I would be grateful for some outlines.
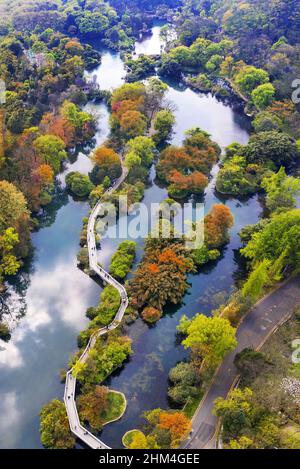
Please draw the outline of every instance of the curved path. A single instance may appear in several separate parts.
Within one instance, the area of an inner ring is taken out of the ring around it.
[[[99,201],[92,211],[89,218],[87,233],[87,241],[89,257],[89,268],[93,271],[106,283],[117,289],[120,295],[121,301],[119,309],[112,323],[108,326],[100,329],[91,336],[88,344],[77,362],[84,364],[87,360],[89,352],[94,346],[98,338],[103,335],[119,326],[126,310],[128,306],[128,298],[126,289],[98,264],[95,234],[95,225],[102,206],[102,201]],[[92,449],[111,449],[107,445],[81,425],[79,418],[75,400],[76,390],[76,378],[73,374],[73,368],[67,372],[66,377],[64,400],[71,430],[74,435],[81,440]],[[128,172],[127,168],[122,163],[122,176],[115,182],[113,186],[108,189],[105,194],[110,194],[120,187],[127,176]]]
[[[291,316],[296,306],[300,306],[300,274],[296,277],[291,279],[257,303],[244,319],[237,331],[236,335],[238,342],[237,348],[225,358],[221,365],[216,372],[212,383],[194,416],[193,421],[193,429],[189,439],[181,447],[191,449],[210,449],[216,447],[216,432],[218,424],[218,418],[212,414],[215,399],[219,397],[226,398],[227,394],[237,381],[238,373],[234,363],[234,359],[237,353],[248,347],[255,349],[259,349],[279,326],[288,320]]]

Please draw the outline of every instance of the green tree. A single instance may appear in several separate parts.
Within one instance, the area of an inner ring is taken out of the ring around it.
[[[107,285],[103,290],[100,296],[100,301],[97,307],[88,308],[86,315],[90,318],[94,320],[90,326],[96,325],[100,326],[110,324],[116,315],[118,311],[120,304],[120,296],[118,291],[111,285]]]
[[[277,173],[270,176],[264,179],[262,183],[262,186],[265,190],[267,194],[266,201],[266,205],[268,209],[272,212],[284,209],[288,210],[296,207],[297,202],[296,198],[300,193],[300,178],[295,178],[291,176],[287,176],[285,170],[282,166]]]
[[[107,343],[103,343],[101,339],[99,339],[93,349],[90,350],[88,358],[85,364],[79,368],[77,375],[77,379],[83,386],[84,391],[89,390],[93,386],[102,382],[116,369],[121,366],[126,359],[131,355],[131,340],[127,337],[123,336],[116,339],[112,339]]]
[[[126,154],[125,159],[125,163],[126,167],[130,170],[139,166],[141,166],[141,159],[134,151],[130,151],[130,152]]]
[[[36,139],[33,143],[36,150],[43,162],[50,165],[56,174],[60,171],[62,161],[67,157],[65,150],[65,144],[62,139],[54,135],[42,135]]]
[[[242,290],[243,296],[250,299],[254,303],[261,295],[263,291],[264,287],[266,287],[269,281],[269,272],[270,262],[267,260],[263,260],[251,273]]]
[[[273,101],[275,96],[275,90],[274,86],[270,83],[266,83],[259,86],[252,91],[251,96],[254,103],[256,107],[260,109],[264,109],[270,105]]]
[[[80,108],[73,103],[68,101],[65,101],[62,106],[61,109],[61,114],[68,122],[74,126],[77,132],[83,128],[85,124],[86,124],[92,121],[92,116],[86,112],[80,110]]]
[[[151,138],[144,136],[138,136],[133,139],[129,140],[128,145],[129,148],[131,152],[132,152],[140,158],[142,164],[147,167],[151,165],[153,160],[154,155],[155,147],[153,140]]]
[[[171,382],[176,383],[180,383],[185,385],[190,386],[194,385],[197,381],[197,376],[195,368],[189,363],[181,362],[182,363],[178,363],[175,367],[170,370],[169,374],[169,378]]]
[[[236,438],[242,430],[249,427],[251,423],[252,403],[253,392],[248,388],[242,389],[238,388],[230,391],[226,399],[221,398],[217,398],[214,403],[214,408],[213,413],[217,416],[222,418],[224,431],[226,436]]]
[[[274,130],[267,132],[261,132],[250,137],[249,143],[244,149],[243,153],[244,153],[249,163],[263,163],[273,162],[278,166],[287,166],[293,162],[298,154],[298,151],[296,145],[287,134],[282,133]]]
[[[99,36],[103,35],[105,30],[109,27],[109,21],[107,17],[101,13],[96,11],[85,10],[81,15],[76,18],[76,23],[78,27],[80,34],[90,38]]]
[[[90,192],[89,197],[90,204],[92,207],[96,205],[96,203],[100,200],[104,193],[104,186],[102,185],[98,185],[95,187],[94,185],[92,191]],[[109,184],[110,186],[110,181]]]
[[[79,197],[85,197],[89,196],[94,187],[93,183],[92,183],[87,175],[79,173],[80,172],[71,172],[67,174],[66,179],[66,183],[68,188],[71,192]]]
[[[282,128],[283,124],[282,120],[277,116],[267,111],[263,111],[258,114],[257,115],[253,121],[253,125],[256,132],[262,132],[275,130],[279,130]]]
[[[29,212],[28,213],[27,204],[24,195],[12,184],[4,180],[0,182],[0,232],[5,229],[11,227],[17,227],[18,221],[22,216],[28,216]]]
[[[45,405],[40,412],[40,424],[41,440],[44,447],[48,449],[72,449],[75,445],[75,439],[72,435],[70,430],[69,423],[64,403],[58,400],[53,400]]]
[[[129,273],[134,261],[136,252],[136,243],[132,241],[123,241],[119,246],[117,250],[112,257],[110,268],[110,272],[112,276],[122,280],[126,277],[128,273]]]
[[[154,136],[154,140],[157,144],[161,144],[167,142],[171,136],[172,130],[175,123],[175,118],[172,112],[165,109],[163,109],[156,114],[154,122],[154,128],[155,132]]]
[[[269,449],[274,449],[275,447],[279,447],[280,443],[280,429],[278,425],[278,420],[276,415],[267,416],[261,420],[258,426],[257,440],[258,440],[260,448]]]
[[[0,237],[0,283],[5,275],[13,275],[17,273],[20,267],[20,263],[18,261],[16,257],[13,253],[14,247],[18,244],[19,240],[19,236],[18,235],[13,228],[7,228]]]
[[[234,156],[231,158],[226,158],[217,176],[216,188],[222,194],[239,196],[252,194],[256,192],[260,186],[261,176],[264,170],[258,165],[248,165],[245,157],[239,156]]]
[[[281,276],[284,271],[294,271],[300,269],[300,210],[294,210],[275,215],[267,225],[263,229],[258,232],[254,232],[246,247],[241,250],[242,254],[247,258],[251,260],[254,268],[265,260],[270,261],[269,272],[276,272],[276,277]],[[259,270],[263,281],[266,276],[267,264],[263,263]],[[254,276],[250,283],[256,284]],[[259,280],[258,284],[262,284]]]
[[[236,84],[238,85],[242,92],[246,93],[247,95],[251,95],[252,91],[260,85],[264,84],[269,82],[269,76],[267,72],[263,69],[259,69],[253,66],[244,66],[236,76],[235,79]]]
[[[246,386],[251,384],[256,378],[267,370],[272,364],[267,361],[267,357],[262,353],[254,350],[250,348],[245,348],[239,353],[235,356],[234,363],[238,371],[241,376],[242,382]]]
[[[187,336],[182,342],[185,348],[192,348],[203,360],[207,360],[208,364],[214,365],[222,361],[226,354],[233,350],[236,347],[237,343],[235,336],[235,330],[231,325],[229,321],[220,317],[214,317],[210,318],[199,314],[194,317],[187,328]]]
[[[185,363],[183,362],[176,365],[176,367],[172,368],[169,374],[169,380],[172,382],[173,386],[169,388],[168,393],[169,397],[175,402],[179,404],[185,404],[188,400],[190,398],[197,395],[198,391],[196,386],[199,382],[197,374],[195,368],[189,363]]]
[[[280,439],[281,447],[285,449],[298,449],[300,444],[300,427],[297,425],[287,425],[286,427],[281,430]]]
[[[250,448],[253,444],[254,443],[252,439],[248,437],[244,436],[242,436],[235,440],[230,440],[229,445],[229,449],[234,450],[245,450]]]

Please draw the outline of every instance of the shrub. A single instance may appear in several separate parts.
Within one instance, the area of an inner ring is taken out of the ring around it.
[[[66,177],[66,183],[68,188],[71,192],[79,197],[84,197],[89,196],[94,187],[93,183],[92,183],[87,175],[82,174],[78,172],[70,172]]]
[[[129,273],[132,266],[135,258],[136,248],[136,243],[131,241],[124,241],[119,245],[118,249],[112,257],[110,268],[110,272],[112,276],[118,279],[123,280],[127,275]]]
[[[86,363],[80,365],[80,367],[74,371],[78,380],[83,386],[85,391],[89,391],[91,387],[102,382],[116,369],[121,366],[126,359],[131,355],[131,340],[125,336],[115,338],[109,338],[105,343],[102,339],[98,339],[93,349],[90,350]]]
[[[90,327],[110,324],[116,315],[120,305],[120,296],[117,290],[113,286],[109,285],[105,287],[100,296],[100,300],[99,305],[95,308],[89,308],[87,312],[87,316],[94,319],[93,320]]]
[[[44,447],[48,449],[72,449],[75,445],[75,439],[72,435],[70,429],[66,409],[64,403],[58,400],[53,400],[45,405],[40,412],[40,424],[41,440]]]
[[[157,322],[162,316],[162,312],[159,310],[155,308],[151,307],[148,307],[144,309],[142,313],[142,317],[144,321],[150,324],[153,324]]]

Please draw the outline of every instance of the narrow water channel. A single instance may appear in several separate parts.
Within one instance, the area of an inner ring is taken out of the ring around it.
[[[62,398],[64,387],[59,381],[59,370],[65,367],[70,353],[76,350],[76,336],[86,326],[85,309],[97,303],[101,288],[77,268],[76,261],[81,221],[88,211],[88,203],[76,202],[62,190],[48,209],[40,230],[32,235],[34,258],[21,275],[10,284],[7,301],[10,307],[10,321],[14,327],[11,341],[7,344],[0,342],[0,448],[41,448],[39,433],[39,411],[42,405],[53,398]],[[126,365],[107,382],[112,388],[125,392],[128,402],[128,409],[121,421],[108,425],[102,432],[102,439],[112,447],[121,447],[121,438],[125,431],[137,427],[141,421],[140,415],[143,410],[167,406],[167,378],[169,369],[186,356],[186,352],[176,341],[176,327],[182,314],[193,315],[199,311],[208,314],[230,294],[238,271],[237,252],[240,245],[238,233],[242,227],[258,220],[261,208],[256,196],[242,203],[234,199],[222,200],[215,195],[213,178],[205,197],[206,211],[214,204],[221,201],[230,207],[236,218],[230,241],[218,263],[211,265],[198,274],[189,276],[191,287],[180,307],[170,309],[161,321],[154,327],[150,328],[139,320],[130,327],[129,333],[133,340],[134,355]],[[245,118],[214,97],[197,94],[191,90],[171,85],[167,96],[176,106],[176,124],[173,143],[180,144],[184,137],[184,131],[195,126],[203,128],[223,147],[234,141],[246,143],[249,135],[249,124]],[[124,66],[119,54],[104,49],[101,65],[93,73],[102,89],[111,89],[122,84],[125,73]],[[98,115],[99,128],[96,137],[96,146],[104,141],[109,132],[107,108],[103,105],[90,104],[86,106]],[[151,174],[151,183],[146,190],[144,201],[147,205],[165,199],[168,193],[155,184],[155,172],[153,167]],[[87,173],[91,167],[87,150],[74,156],[66,171],[77,170]],[[154,35],[137,44],[136,53],[156,53],[160,46],[159,36],[156,29]],[[104,239],[99,254],[100,261],[107,264],[118,243],[114,240]],[[64,175],[59,177],[63,187]],[[143,254],[140,246],[138,259]],[[217,173],[217,165],[212,172]]]

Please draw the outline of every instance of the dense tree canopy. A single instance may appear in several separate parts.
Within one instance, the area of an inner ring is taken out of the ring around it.
[[[85,175],[78,172],[71,172],[67,174],[66,178],[66,182],[67,186],[72,193],[80,197],[84,197],[89,196],[94,186],[91,182],[88,176]]]
[[[282,166],[278,172],[268,177],[263,180],[262,186],[266,191],[267,195],[266,200],[266,205],[268,209],[272,212],[279,211],[285,209],[290,209],[295,208],[297,203],[296,198],[300,193],[300,179],[291,176],[287,176],[284,168]]]
[[[42,408],[40,415],[41,423],[40,421],[41,440],[44,447],[48,449],[72,449],[75,445],[75,439],[70,430],[66,409],[64,403],[58,400],[53,400]]]
[[[34,141],[34,146],[37,152],[42,159],[44,163],[49,164],[56,174],[60,171],[62,161],[66,158],[65,145],[64,141],[58,137],[53,135],[43,135],[39,137]]]
[[[117,153],[112,149],[104,146],[97,148],[92,157],[95,164],[91,174],[91,180],[96,184],[102,183],[107,175],[111,180],[116,179],[121,176],[122,172],[121,162],[119,157]]]
[[[298,152],[295,143],[286,134],[273,130],[274,131],[260,132],[250,137],[249,143],[245,148],[244,152],[247,159],[250,163],[265,163],[271,160],[277,166],[284,165],[282,166],[287,166],[297,158]]]
[[[136,243],[132,241],[123,241],[119,246],[117,250],[112,257],[110,267],[110,272],[112,276],[120,280],[124,280],[126,276],[129,272],[133,264],[135,258],[136,248]]]
[[[184,197],[191,193],[202,193],[207,185],[208,181],[207,177],[213,165],[217,161],[219,154],[219,147],[210,139],[209,135],[198,128],[188,130],[182,147],[169,146],[161,153],[159,161],[157,165],[157,173],[160,179],[169,183],[169,190],[170,196],[177,198]]]
[[[209,318],[203,315],[196,315],[190,322],[183,316],[178,330],[187,336],[182,343],[187,348],[192,348],[194,352],[209,364],[217,364],[224,358],[227,353],[233,350],[237,344],[235,337],[235,329],[231,326],[229,321],[220,317]]]

